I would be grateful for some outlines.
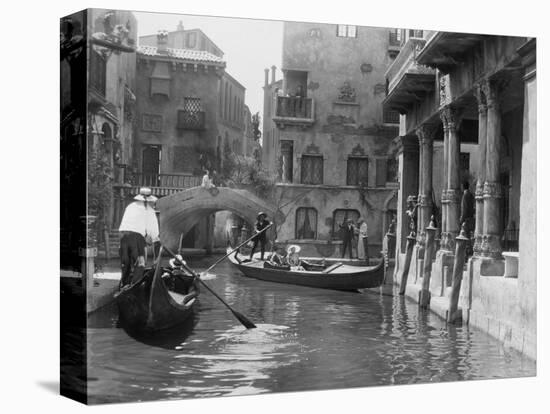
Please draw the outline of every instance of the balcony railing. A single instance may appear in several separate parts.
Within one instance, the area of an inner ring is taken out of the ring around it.
[[[313,124],[314,120],[314,102],[312,98],[296,97],[283,97],[279,96],[277,100],[275,116],[273,119],[276,124],[281,127],[285,125],[298,125],[307,126]]]
[[[183,189],[200,186],[202,181],[202,177],[188,174],[178,174],[176,173],[170,174],[138,173],[136,173],[131,177],[131,181],[134,186],[144,186],[153,188]]]
[[[205,128],[205,111],[194,111],[180,110],[178,112],[177,127],[178,129],[197,130],[201,130]]]

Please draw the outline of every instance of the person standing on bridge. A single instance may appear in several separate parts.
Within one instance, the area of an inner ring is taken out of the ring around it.
[[[251,261],[256,248],[259,242],[260,244],[261,260],[264,260],[265,247],[267,243],[267,238],[266,231],[261,231],[271,224],[267,219],[267,213],[261,212],[257,215],[257,219],[255,225],[255,232],[258,234],[252,239],[253,243],[250,255]]]
[[[140,279],[143,274],[145,265],[145,252],[146,244],[158,242],[159,238],[159,230],[158,221],[155,213],[154,204],[157,200],[156,196],[151,195],[151,189],[144,187],[140,189],[140,193],[134,197],[134,201],[126,207],[119,229],[121,237],[120,246],[121,270],[122,270],[120,286],[122,287]]]

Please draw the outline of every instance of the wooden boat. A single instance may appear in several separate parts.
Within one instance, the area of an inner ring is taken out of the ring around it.
[[[259,260],[252,260],[252,261],[237,253],[228,256],[230,260],[245,276],[266,281],[311,287],[328,289],[352,291],[365,288],[372,288],[380,286],[384,280],[384,261],[380,260],[378,264],[374,266],[352,266],[343,264],[339,262],[328,266],[320,264],[306,263],[301,263],[305,270],[292,270],[289,266],[285,267],[271,266],[266,262]]]
[[[154,268],[144,270],[144,276],[137,282],[124,288],[115,295],[119,311],[119,321],[126,329],[145,333],[168,329],[183,323],[193,314],[193,307],[199,292],[198,285],[194,277],[186,274],[177,269],[164,269],[155,276]]]

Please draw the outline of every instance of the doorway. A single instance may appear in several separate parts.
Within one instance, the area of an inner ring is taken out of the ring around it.
[[[160,168],[161,158],[162,154],[160,145],[145,145],[142,151],[142,172],[140,181],[139,185],[145,186],[156,187],[160,186]]]

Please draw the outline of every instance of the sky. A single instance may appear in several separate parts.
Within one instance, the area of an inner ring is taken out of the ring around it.
[[[269,68],[274,64],[277,68],[277,80],[283,76],[280,70],[282,56],[283,22],[275,21],[187,15],[179,14],[169,14],[142,12],[133,12],[138,22],[138,36],[155,34],[160,30],[174,31],[181,20],[185,29],[200,28],[224,53],[224,59],[227,65],[225,70],[246,88],[245,103],[250,109],[252,114],[259,112],[261,117],[263,116],[263,99],[264,69]]]

